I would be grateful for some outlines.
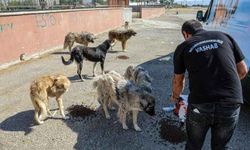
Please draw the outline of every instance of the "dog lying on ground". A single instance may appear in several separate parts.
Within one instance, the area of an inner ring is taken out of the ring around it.
[[[138,66],[139,67],[135,67],[131,65],[129,66],[128,66],[126,70],[124,75],[125,79],[130,80],[136,85],[140,87],[142,89],[150,93],[152,93],[152,78],[146,70],[142,67]]]
[[[119,105],[119,104],[117,100],[116,94],[116,90],[115,89],[118,82],[118,81],[123,80],[124,80],[124,77],[118,73],[114,71],[110,71],[100,77],[99,78],[99,79],[93,82],[93,87],[96,88],[97,88],[98,100],[98,101],[102,106],[105,116],[108,119],[110,119],[110,115],[107,108],[107,104],[109,109],[114,110],[115,108],[111,105],[116,104],[118,107]]]
[[[113,103],[117,104],[118,108],[118,114],[117,114],[123,127],[123,129],[128,129],[127,125],[126,124],[126,114],[132,111],[134,129],[137,131],[141,131],[141,130],[137,123],[137,119],[139,111],[144,111],[150,115],[154,115],[155,113],[154,107],[155,105],[155,99],[153,95],[147,92],[146,92],[138,87],[133,83],[131,81],[125,80],[122,78],[116,82],[111,75],[107,74],[106,74],[102,76],[95,82],[93,83],[94,87],[97,87],[98,97],[98,101],[100,101],[102,106],[105,113],[106,118],[110,119],[110,116],[107,109],[107,103]]]
[[[122,50],[125,51],[126,51],[126,46],[127,40],[131,38],[131,36],[135,36],[137,34],[133,29],[129,29],[127,30],[113,30],[109,31],[109,35],[108,35],[110,40],[112,40],[112,43],[115,43],[115,40],[117,40],[121,42],[122,44]],[[111,45],[114,46],[114,44]]]
[[[96,47],[88,47],[77,45],[79,46],[74,47],[71,53],[70,59],[67,61],[65,60],[63,56],[61,56],[63,64],[65,65],[69,65],[70,64],[75,60],[75,61],[77,64],[77,73],[79,77],[83,82],[84,80],[82,77],[81,73],[83,65],[83,60],[85,59],[94,62],[93,71],[93,76],[94,78],[96,76],[95,71],[97,62],[100,62],[100,65],[102,70],[102,74],[104,74],[104,64],[107,52],[109,49],[111,44],[111,40],[107,39],[109,40],[105,40],[103,43]]]
[[[49,76],[45,76],[37,79],[32,82],[30,88],[30,94],[31,100],[35,109],[35,113],[34,118],[37,124],[42,124],[45,122],[42,120],[46,119],[48,113],[51,116],[53,116],[49,108],[48,96],[49,97],[55,97],[61,114],[63,118],[65,118],[63,102],[62,101],[62,95],[69,89],[70,83],[70,82],[66,76],[62,75],[53,75]]]
[[[65,37],[64,44],[64,48],[65,50],[68,46],[69,48],[70,53],[71,51],[71,49],[74,43],[75,42],[81,44],[83,44],[85,46],[89,46],[87,45],[91,42],[92,43],[94,43],[95,38],[96,39],[94,35],[94,34],[87,32],[83,32],[79,33],[69,32]]]

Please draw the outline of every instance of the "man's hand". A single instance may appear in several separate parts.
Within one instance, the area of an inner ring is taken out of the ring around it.
[[[170,97],[170,102],[177,103],[178,102],[180,97],[176,97],[172,94]]]
[[[246,75],[248,71],[247,65],[246,64],[244,60],[240,61],[240,62],[236,64],[238,74],[240,79],[243,79]]]

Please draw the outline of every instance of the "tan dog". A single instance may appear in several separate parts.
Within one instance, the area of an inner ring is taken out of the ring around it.
[[[114,71],[109,71],[109,72],[99,77],[98,80],[94,81],[93,83],[93,87],[96,88],[97,88],[98,100],[100,104],[101,104],[106,118],[109,119],[110,119],[110,115],[108,111],[107,106],[108,104],[108,108],[113,110],[115,109],[112,105],[114,104],[119,105],[118,100],[117,102],[116,91],[116,85],[118,81],[123,80],[124,80],[124,77],[118,73]]]
[[[47,76],[41,77],[35,80],[31,83],[30,90],[30,94],[31,100],[35,109],[35,113],[34,118],[37,124],[42,124],[45,122],[42,120],[46,119],[48,113],[51,116],[53,116],[51,112],[50,112],[48,100],[49,97],[56,97],[56,101],[57,101],[60,112],[63,118],[65,118],[64,109],[62,99],[62,95],[69,89],[70,83],[70,82],[66,76],[62,75],[50,75],[52,76]]]
[[[94,41],[96,38],[94,35],[94,34],[87,32],[83,32],[79,33],[69,32],[65,37],[64,44],[64,48],[65,50],[68,46],[69,48],[70,53],[72,48],[72,47],[75,41],[76,42],[80,44],[83,44],[84,46],[88,46],[89,42],[94,43]]]
[[[121,42],[122,44],[122,50],[125,51],[126,51],[126,46],[127,40],[131,38],[131,36],[135,36],[137,34],[133,29],[130,29],[126,30],[113,30],[109,31],[109,39],[113,41],[113,42],[114,43],[115,43],[115,40],[117,40]],[[115,45],[113,44],[113,46]]]

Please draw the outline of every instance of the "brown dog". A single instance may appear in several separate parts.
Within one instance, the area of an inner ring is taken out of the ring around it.
[[[48,97],[56,97],[56,101],[57,101],[60,112],[63,118],[65,118],[64,110],[63,108],[62,95],[69,89],[70,83],[70,82],[66,76],[62,75],[53,75],[49,76],[44,76],[37,79],[33,81],[30,87],[30,94],[31,100],[35,109],[35,113],[34,118],[37,124],[42,124],[45,122],[42,120],[46,119],[48,113],[51,116],[53,116],[49,108]]]
[[[70,53],[71,51],[71,49],[75,41],[76,42],[80,44],[84,44],[82,45],[88,46],[89,42],[94,43],[95,38],[96,39],[94,35],[94,34],[87,32],[83,32],[79,33],[69,32],[65,37],[64,44],[64,48],[65,50],[68,46],[69,48]]]
[[[113,44],[115,41],[116,40],[117,40],[121,42],[122,43],[122,47],[123,51],[126,51],[126,46],[127,40],[131,38],[131,36],[135,36],[137,34],[133,29],[129,29],[127,30],[113,30],[109,31],[109,39],[113,41]],[[113,45],[114,47],[114,43]]]

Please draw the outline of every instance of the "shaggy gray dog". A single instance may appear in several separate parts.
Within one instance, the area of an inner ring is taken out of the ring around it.
[[[126,124],[126,117],[129,112],[132,112],[134,129],[137,131],[141,131],[141,130],[137,123],[137,119],[139,111],[144,111],[150,115],[154,115],[155,113],[154,107],[155,105],[155,100],[154,96],[150,93],[147,92],[141,88],[137,86],[132,82],[128,80],[126,80],[120,75],[116,72],[112,71],[102,76],[97,80],[93,84],[95,88],[96,86],[98,95],[98,100],[101,104],[103,108],[106,118],[109,120],[110,116],[107,109],[107,104],[109,104],[109,108],[111,108],[111,104],[114,103],[118,106],[118,114],[117,114],[121,123],[122,123],[123,129],[128,129],[127,125]]]
[[[140,87],[142,89],[150,93],[152,93],[152,78],[146,70],[142,67],[138,66],[139,67],[135,67],[131,65],[129,66],[128,66],[126,70],[124,75],[125,79],[130,80],[136,85]]]

